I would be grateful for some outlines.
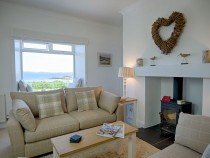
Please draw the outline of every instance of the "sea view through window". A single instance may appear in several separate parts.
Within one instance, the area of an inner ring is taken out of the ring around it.
[[[73,46],[69,44],[62,44],[46,42],[40,43],[42,42],[26,41],[20,41],[21,67],[22,76],[21,79],[32,86],[34,91],[39,91],[63,88],[67,87],[69,83],[72,83],[74,78],[74,57]]]

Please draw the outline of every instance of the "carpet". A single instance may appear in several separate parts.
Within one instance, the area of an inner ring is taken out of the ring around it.
[[[121,147],[122,147],[122,153],[119,157],[114,149],[116,148],[116,144],[114,143],[109,143],[109,145],[103,145],[103,147],[93,148],[94,149],[89,152],[84,154],[81,154],[74,157],[77,158],[113,158],[127,158],[128,149],[127,144],[127,139],[123,139]],[[136,140],[136,157],[139,158],[146,158],[155,153],[159,151],[159,149],[138,138]],[[52,154],[48,154],[40,157],[38,158],[51,158],[53,157]]]
[[[113,150],[116,148],[116,144],[115,143],[111,143],[111,144],[96,148],[86,155],[80,156],[82,158],[86,157],[91,158],[114,158],[119,157],[115,151]],[[138,138],[136,140],[136,157],[139,158],[146,158],[155,153],[159,151],[159,149],[158,149],[144,141]],[[10,142],[7,129],[6,128],[4,129],[0,129],[0,157],[5,158],[10,158],[12,157],[11,148]],[[127,138],[123,139],[122,144],[121,146],[123,151],[121,156],[120,154],[120,157],[123,158],[121,157],[127,158]],[[52,153],[41,156],[37,157],[39,158],[53,158]]]

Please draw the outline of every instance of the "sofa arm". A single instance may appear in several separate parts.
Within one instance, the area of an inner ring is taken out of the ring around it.
[[[115,113],[117,116],[117,121],[124,121],[124,107],[122,103],[118,103],[117,109],[116,109]]]
[[[13,157],[24,157],[25,153],[25,146],[23,130],[21,125],[15,118],[12,112],[13,111],[10,111],[9,116],[9,120],[7,122],[7,126],[9,134],[11,144],[13,152]]]

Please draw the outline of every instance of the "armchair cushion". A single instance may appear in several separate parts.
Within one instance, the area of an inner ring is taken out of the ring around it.
[[[35,119],[31,111],[28,106],[24,101],[17,99],[15,101],[14,99],[12,103],[13,107],[13,113],[15,117],[26,130],[31,131],[32,131],[32,132],[36,130],[36,124]]]
[[[43,118],[59,115],[64,114],[63,110],[62,109],[60,95],[61,94],[57,93],[55,94],[40,95],[36,95],[37,102],[39,111],[39,118]]]
[[[117,107],[120,100],[120,97],[108,92],[104,91],[102,91],[100,96],[99,103],[99,107],[104,110],[110,113],[111,114],[115,111]]]
[[[97,103],[95,97],[95,95],[94,90],[90,90],[92,91],[77,92],[75,93],[77,100],[78,108],[78,112],[86,111],[87,110],[93,110],[98,108]]]
[[[210,117],[199,115],[194,115],[186,114],[181,112],[179,116],[178,124],[176,128],[175,143],[185,146],[192,149],[193,150],[200,153],[201,154],[203,153],[207,145],[209,144],[210,140]]]

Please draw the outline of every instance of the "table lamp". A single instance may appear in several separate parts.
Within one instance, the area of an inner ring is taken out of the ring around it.
[[[123,77],[123,99],[126,99],[126,78],[129,78],[134,77],[134,69],[129,67],[120,67],[119,70],[118,77]]]

